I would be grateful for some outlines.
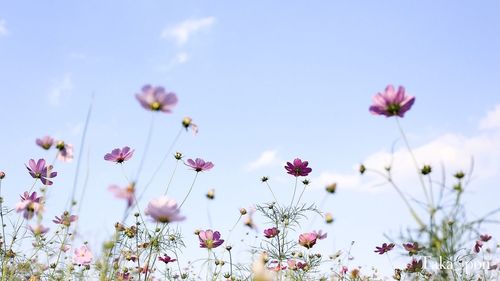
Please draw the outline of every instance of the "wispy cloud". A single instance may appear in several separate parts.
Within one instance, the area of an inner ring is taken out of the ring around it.
[[[0,36],[5,36],[9,34],[9,31],[6,25],[6,21],[4,19],[0,19]]]
[[[184,52],[178,52],[174,58],[173,63],[177,64],[181,64],[186,63],[189,59],[190,58],[188,53]]]
[[[492,129],[496,129],[500,128],[500,105],[497,105],[494,109],[488,112],[486,116],[482,119],[480,121],[479,128],[483,130]]]
[[[255,160],[247,164],[247,168],[246,166],[247,171],[252,171],[266,167],[272,166],[280,163],[281,162],[277,155],[277,151],[275,150],[267,150],[263,152],[262,152],[260,156]]]
[[[498,105],[495,110],[488,113],[478,124],[478,132],[470,136],[454,133],[448,133],[437,137],[427,143],[414,148],[413,152],[421,166],[429,163],[437,172],[443,164],[447,172],[451,174],[459,170],[468,171],[470,167],[472,159],[474,160],[474,178],[483,179],[490,179],[497,176],[500,169],[500,125],[499,121],[500,105]],[[391,165],[391,170],[395,181],[408,191],[414,187],[414,183],[418,181],[416,168],[407,149],[402,146],[393,152],[387,151],[379,151],[368,156],[362,163],[368,167],[383,171],[384,167]],[[367,174],[360,177],[357,164],[350,172],[340,171],[325,171],[312,181],[321,187],[332,182],[337,182],[340,188],[355,190],[369,191],[384,182],[379,176]],[[491,129],[490,131],[480,131],[486,128]],[[376,190],[386,189],[381,186]]]
[[[62,99],[70,94],[73,89],[73,84],[72,77],[70,73],[66,73],[62,79],[62,80],[56,82],[53,86],[49,91],[48,96],[48,101],[50,105],[55,106],[59,106],[61,103]]]
[[[204,29],[210,28],[216,21],[215,17],[206,17],[202,18],[194,19],[189,19],[182,22],[178,24],[164,29],[161,34],[161,38],[172,39],[179,45],[183,45],[188,42],[189,38],[195,33]]]

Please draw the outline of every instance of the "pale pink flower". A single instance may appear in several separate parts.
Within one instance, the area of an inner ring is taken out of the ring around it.
[[[127,202],[127,207],[133,206],[132,205],[134,201],[134,196],[135,188],[133,184],[129,184],[129,185],[123,188],[120,187],[116,185],[113,185],[109,186],[108,190],[114,194],[116,198],[125,199]]]
[[[146,85],[142,87],[142,91],[140,94],[136,94],[137,99],[143,108],[153,111],[161,111],[165,113],[170,113],[174,106],[177,104],[178,100],[176,94],[172,92],[166,92],[163,87],[154,87],[150,85]]]
[[[76,248],[74,252],[73,263],[79,265],[83,265],[85,266],[90,265],[93,259],[93,255],[89,249],[88,250],[87,246],[84,245],[79,248]]]
[[[148,205],[145,211],[145,214],[148,215],[158,222],[167,223],[178,221],[181,221],[185,219],[185,217],[180,215],[180,210],[177,205],[176,201],[172,199],[168,199],[166,196],[162,196],[162,197],[151,200]]]
[[[57,159],[63,162],[72,162],[73,158],[74,158],[73,151],[73,145],[71,144],[66,143],[63,141],[58,141],[56,145],[56,148],[59,150],[57,154]]]

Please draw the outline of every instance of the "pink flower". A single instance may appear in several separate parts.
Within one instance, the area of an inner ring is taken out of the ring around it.
[[[320,231],[313,231],[314,235],[315,233],[317,237],[317,239],[322,240],[327,238],[327,233],[323,233],[322,230],[318,230]]]
[[[403,247],[409,252],[409,256],[411,256],[416,254],[423,248],[420,248],[417,242],[413,242],[415,243],[409,243],[403,244]]]
[[[379,253],[381,255],[392,250],[394,248],[395,244],[394,243],[386,244],[388,243],[383,243],[381,247],[376,247],[376,250],[373,252]]]
[[[310,233],[304,233],[299,236],[299,244],[304,247],[308,249],[312,248],[316,243],[317,239],[317,234],[312,232]]]
[[[271,238],[276,237],[279,233],[280,232],[276,227],[272,227],[272,228],[265,229],[264,232],[264,236],[267,238]]]
[[[477,253],[479,253],[481,249],[483,246],[483,241],[479,240],[477,240],[474,247],[474,251]]]
[[[291,260],[287,260],[288,268],[291,270],[295,270],[302,269],[302,271],[305,267],[306,269],[307,263],[301,261]]]
[[[214,166],[215,165],[211,162],[205,162],[203,159],[199,158],[194,159],[196,160],[189,159],[188,158],[187,163],[184,164],[192,168],[197,172],[206,171],[207,171],[213,168]]]
[[[56,148],[59,150],[57,154],[57,159],[63,162],[68,162],[68,163],[72,161],[74,157],[73,152],[73,146],[72,144],[68,144],[63,141],[58,141],[56,145]]]
[[[397,93],[392,85],[388,85],[386,88],[384,93],[379,93],[373,97],[373,105],[369,109],[372,114],[377,115],[383,115],[387,117],[395,116],[404,117],[404,115],[412,106],[415,100],[415,97],[405,95],[405,89],[403,86],[399,86]]]
[[[312,170],[311,168],[307,167],[308,165],[308,161],[302,161],[301,159],[297,158],[293,161],[293,164],[289,162],[286,163],[288,164],[284,167],[287,171],[287,173],[292,175],[296,177],[301,176],[307,176]]]
[[[29,173],[33,178],[37,178],[41,180],[41,182],[45,185],[52,185],[53,182],[48,179],[53,178],[57,176],[57,172],[52,172],[53,166],[51,165],[46,166],[46,163],[44,159],[39,159],[36,163],[34,159],[30,159],[28,164],[29,165],[25,167],[28,169]]]
[[[114,162],[119,163],[123,163],[123,162],[128,160],[133,156],[134,150],[131,150],[130,147],[126,146],[121,149],[117,148],[112,150],[112,152],[110,153],[105,154],[104,159],[105,160]]]
[[[488,242],[492,237],[493,236],[486,234],[482,234],[484,235],[480,235],[480,240],[483,242]]]
[[[53,221],[54,223],[63,225],[67,227],[69,227],[73,221],[74,222],[79,218],[75,215],[71,215],[66,211],[60,216],[62,217],[55,216],[55,218]]]
[[[177,260],[172,258],[166,254],[165,253],[163,257],[160,257],[157,259],[165,263],[166,264],[171,263],[169,262],[174,262]]]
[[[200,243],[200,247],[203,248],[212,249],[217,247],[221,245],[224,241],[225,240],[221,239],[220,240],[221,236],[219,231],[215,231],[215,232],[210,229],[209,229],[205,231],[200,231],[198,235]]]
[[[30,194],[27,192],[23,192],[25,193],[21,196],[21,200],[20,202],[16,204],[16,212],[23,212],[23,216],[24,218],[29,220],[30,219],[36,214],[38,215],[42,210],[43,212],[43,207],[40,203],[42,197],[37,197],[37,193],[35,192],[34,192]]]
[[[36,144],[42,148],[46,150],[50,149],[52,146],[54,142],[54,139],[49,136],[44,136],[44,137],[36,139]]]
[[[135,188],[133,184],[129,184],[129,185],[123,188],[121,188],[117,185],[113,185],[109,186],[108,190],[114,194],[116,198],[125,199],[127,202],[127,207],[129,207],[133,204],[134,200],[134,196]]]
[[[169,199],[165,196],[159,198],[151,200],[148,205],[145,211],[145,214],[151,216],[155,221],[164,223],[168,223],[177,221],[181,221],[185,219],[185,217],[180,215],[180,210],[177,205],[174,199]]]
[[[33,228],[30,224],[28,227],[31,232],[36,236],[42,235],[45,234],[49,231],[49,228],[42,226],[44,225],[39,224],[34,227]]]
[[[74,264],[87,266],[91,263],[93,258],[93,254],[91,252],[87,247],[87,246],[84,245],[79,248],[76,248],[74,252],[73,262]]]
[[[170,113],[172,109],[177,103],[178,100],[176,94],[172,92],[166,92],[163,87],[153,87],[150,85],[146,85],[142,87],[142,91],[140,94],[136,94],[137,99],[143,108],[154,111],[161,111],[166,113]]]

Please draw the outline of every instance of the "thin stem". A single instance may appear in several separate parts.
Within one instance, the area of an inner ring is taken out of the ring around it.
[[[179,160],[178,161],[177,159],[176,164],[169,180],[165,191],[164,194],[164,196],[166,196],[168,192],[171,185],[171,183],[176,172],[178,166]]]
[[[143,166],[148,152],[151,141],[152,134],[154,126],[154,122],[156,114],[152,113],[151,119],[147,135],[145,146],[141,159],[138,170],[136,175],[135,182],[137,184],[139,177],[142,171]]]
[[[266,182],[265,182],[273,197],[275,201],[278,205],[279,207],[279,203],[273,191],[268,182],[267,180]]]
[[[396,122],[401,135],[410,154],[414,165],[417,171],[418,177],[424,192],[425,197],[429,208],[433,208],[432,207],[426,187],[423,177],[421,173],[420,168],[417,161],[415,156],[412,150],[408,140],[400,123],[399,118],[396,117]]]
[[[0,178],[0,213],[2,228],[2,240],[4,241],[3,245],[4,251],[2,257],[2,263],[1,267],[2,277],[1,281],[5,280],[5,270],[4,272],[5,266],[5,256],[7,251],[6,247],[5,238],[5,231],[3,211],[3,197],[1,197],[1,191],[2,181]]]
[[[191,192],[196,181],[197,177],[199,173],[200,172],[196,172],[194,179],[187,194],[180,205],[179,204],[179,209],[181,208],[189,196]]]
[[[303,189],[297,201],[296,206],[298,206],[303,195],[305,191],[306,187],[306,185],[304,185]]]
[[[296,177],[295,180],[294,190],[292,198],[290,205],[290,208],[293,204],[293,200],[294,202],[297,187],[298,179],[298,177]]]

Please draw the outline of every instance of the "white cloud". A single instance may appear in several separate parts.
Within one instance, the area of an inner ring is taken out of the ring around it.
[[[484,180],[496,177],[500,168],[500,129],[486,132],[479,132],[471,136],[454,133],[448,133],[437,137],[425,144],[414,148],[413,152],[420,166],[427,164],[431,165],[436,174],[441,175],[441,168],[443,164],[448,177],[460,169],[467,173],[474,159],[474,167],[473,178]],[[367,167],[381,171],[392,162],[391,169],[395,182],[400,183],[400,187],[406,191],[414,190],[419,193],[417,174],[417,170],[408,151],[401,143],[400,147],[392,153],[388,151],[379,151],[368,156],[363,162]],[[359,175],[357,163],[356,166],[351,172],[331,171],[322,172],[313,182],[314,186],[322,187],[332,182],[337,182],[340,188],[367,191],[373,190],[374,186],[379,186],[377,190],[383,189],[379,185],[385,182],[381,177],[368,173],[364,176]],[[497,116],[500,106],[497,106],[495,111],[489,112],[485,118],[480,121],[479,128],[499,129]],[[390,188],[389,184],[384,187]]]
[[[48,96],[48,100],[50,105],[57,106],[61,104],[61,101],[64,97],[69,95],[73,89],[73,85],[72,78],[70,73],[68,73],[64,75],[63,79],[59,81],[54,84],[51,90],[49,90]]]
[[[263,152],[262,152],[260,156],[255,160],[251,162],[247,165],[247,171],[252,171],[277,164],[281,162],[277,156],[277,151],[275,150],[267,150]]]
[[[482,119],[480,121],[480,126],[479,124],[480,129],[484,130],[489,129],[496,129],[500,128],[500,105],[497,105],[494,109],[488,112],[486,116]]]
[[[4,36],[9,34],[9,31],[6,26],[6,21],[4,19],[0,19],[0,36]]]
[[[189,60],[189,56],[188,53],[184,52],[178,52],[174,58],[174,63],[181,64],[185,63]]]
[[[164,29],[161,34],[161,38],[174,39],[178,45],[184,45],[189,39],[191,35],[201,30],[209,28],[215,23],[215,17],[206,17],[202,18],[194,19],[189,19],[182,22],[174,26]]]

